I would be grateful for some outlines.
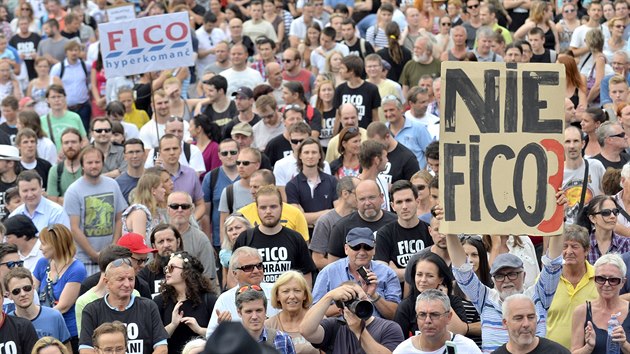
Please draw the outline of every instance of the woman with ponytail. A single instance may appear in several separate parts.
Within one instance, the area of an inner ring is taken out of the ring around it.
[[[406,63],[412,59],[412,54],[410,50],[405,47],[403,47],[398,43],[401,35],[400,28],[396,22],[391,22],[386,27],[386,34],[388,41],[388,48],[384,48],[378,51],[377,54],[391,65],[392,69],[387,72],[387,79],[389,79],[398,82],[399,78]]]

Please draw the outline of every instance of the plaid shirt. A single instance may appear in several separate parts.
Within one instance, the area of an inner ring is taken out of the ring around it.
[[[625,237],[620,236],[613,232],[612,237],[610,248],[604,254],[613,253],[617,253],[622,254],[630,251],[630,239]],[[587,258],[590,264],[594,264],[597,260],[597,259],[603,255],[600,251],[594,232],[590,236],[590,240],[591,246]]]
[[[268,338],[267,331],[268,330],[276,331],[276,335],[273,342],[273,345],[278,352],[282,354],[296,354],[293,343],[291,338],[286,332],[278,331],[272,328],[263,327],[263,330],[258,340],[259,343],[266,342]]]
[[[262,59],[256,61],[251,64],[251,68],[258,71],[262,76],[263,80],[266,81],[267,79],[265,69],[265,65]],[[277,58],[275,58],[276,62],[282,67],[282,62]]]

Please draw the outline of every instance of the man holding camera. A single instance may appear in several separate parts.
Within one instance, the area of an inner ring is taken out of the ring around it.
[[[326,293],[319,302],[311,307],[304,317],[300,326],[300,331],[304,338],[313,344],[313,346],[332,354],[350,354],[362,352],[369,353],[391,353],[404,339],[402,331],[399,325],[392,321],[369,315],[369,311],[365,311],[365,306],[369,307],[368,296],[361,286],[352,281],[346,281],[340,286]],[[323,319],[329,307],[334,301],[343,307],[337,310],[339,314],[343,313],[345,321],[332,317]],[[362,318],[350,310],[354,309]],[[358,300],[363,300],[358,304],[353,304]],[[359,307],[364,311],[356,311]]]
[[[368,227],[355,227],[348,232],[344,249],[347,257],[338,260],[324,267],[317,277],[313,290],[313,302],[317,303],[323,300],[326,293],[347,281],[351,281],[358,284],[374,305],[375,309],[375,316],[389,319],[393,319],[401,297],[401,289],[396,273],[387,265],[381,262],[373,262],[375,251],[375,239],[374,232]],[[333,304],[325,314],[329,317],[337,315],[338,310]]]

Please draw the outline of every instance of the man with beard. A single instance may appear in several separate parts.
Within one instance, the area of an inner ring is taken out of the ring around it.
[[[585,144],[580,130],[574,126],[568,126],[564,131],[564,148],[565,152],[564,173],[562,188],[568,199],[568,208],[565,209],[565,219],[567,223],[575,223],[581,207],[585,206],[594,197],[602,194],[601,187],[601,183],[605,171],[604,167],[600,161],[590,158],[587,159],[582,156],[582,150]],[[587,178],[585,182],[585,173]]]
[[[492,353],[498,354],[525,353],[536,354],[541,353],[553,353],[566,354],[571,353],[566,348],[559,344],[546,338],[536,335],[538,315],[537,315],[534,301],[528,296],[524,294],[515,294],[505,299],[502,306],[503,317],[502,321],[504,329],[507,329],[509,337],[508,342],[504,344]]]
[[[509,253],[500,254],[495,259],[490,270],[494,284],[494,288],[490,289],[481,282],[474,272],[472,263],[467,262],[467,257],[458,235],[450,234],[446,236],[447,250],[450,256],[454,276],[459,286],[473,304],[480,315],[482,325],[482,352],[491,353],[509,340],[508,330],[499,330],[494,324],[499,322],[503,319],[502,305],[507,297],[514,294],[524,294],[534,300],[537,317],[537,335],[545,335],[547,312],[551,304],[561,276],[563,243],[564,237],[560,235],[550,236],[547,254],[542,257],[543,268],[535,284],[525,290],[524,286],[525,272],[523,266],[523,261],[518,257]],[[558,205],[566,203],[560,191],[556,196]],[[438,218],[442,218],[443,211],[437,208]]]
[[[165,276],[164,269],[170,259],[172,253],[183,250],[181,236],[179,232],[174,226],[167,224],[160,224],[153,229],[150,236],[150,240],[151,244],[157,251],[152,260],[146,267],[142,268],[138,274],[138,278],[145,280],[149,285],[151,293],[151,298],[160,293],[160,286]]]
[[[99,271],[97,261],[100,250],[106,246],[117,241],[121,232],[121,213],[128,207],[117,184],[112,178],[101,176],[104,160],[103,152],[94,147],[88,146],[82,152],[79,159],[83,168],[83,176],[68,188],[64,201],[64,208],[70,217],[71,229],[74,239],[78,247],[77,258],[84,263],[88,276]]]
[[[328,258],[330,262],[337,260],[346,256],[344,249],[345,241],[349,231],[357,227],[366,227],[375,232],[385,225],[396,221],[396,217],[393,213],[380,209],[383,202],[383,195],[377,184],[374,180],[361,180],[356,187],[357,211],[350,214],[338,221],[332,230],[328,245]]]
[[[256,203],[261,225],[244,232],[235,240],[234,251],[243,246],[255,247],[260,252],[265,270],[265,281],[272,283],[283,273],[291,269],[299,270],[303,274],[308,283],[312,285],[312,274],[316,269],[309,253],[307,243],[299,233],[283,226],[280,222],[282,211],[282,200],[280,192],[274,185],[268,185],[260,188],[256,194]]]
[[[415,42],[413,52],[413,60],[406,63],[401,74],[399,81],[403,89],[403,94],[406,98],[409,89],[417,84],[422,76],[429,75],[434,78],[440,75],[441,62],[433,57],[433,45],[430,39],[425,36],[420,36]]]
[[[49,199],[63,206],[63,197],[72,183],[81,177],[83,170],[79,161],[79,153],[81,150],[81,134],[76,128],[67,128],[61,135],[61,144],[63,160],[51,168],[48,172],[48,182],[46,190]]]

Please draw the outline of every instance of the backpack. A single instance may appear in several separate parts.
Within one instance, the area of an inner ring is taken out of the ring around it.
[[[210,191],[209,189],[210,208],[209,213],[212,213],[212,209],[213,209],[212,205],[213,193],[215,187],[218,181],[218,176],[220,167],[217,167],[210,172]],[[226,188],[226,195],[228,207],[229,214],[233,214],[234,194],[234,189],[233,184],[229,184]]]
[[[90,80],[90,76],[88,73],[87,68],[85,62],[81,59],[80,58],[78,59],[80,63],[86,77],[86,81],[88,81]],[[65,71],[65,60],[63,60],[59,63],[61,63],[61,68],[59,78],[62,79]]]

